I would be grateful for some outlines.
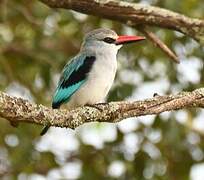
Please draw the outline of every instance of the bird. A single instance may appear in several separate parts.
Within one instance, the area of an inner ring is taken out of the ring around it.
[[[104,102],[105,99],[113,83],[116,74],[117,66],[117,55],[118,51],[122,46],[124,44],[140,41],[145,39],[145,37],[139,36],[134,36],[124,35],[120,36],[114,31],[110,29],[103,28],[99,28],[91,31],[85,35],[79,53],[68,62],[64,67],[52,100],[52,108],[55,109],[60,108],[64,104],[66,104],[66,108],[69,110],[82,106],[86,105],[90,106],[95,104]],[[42,131],[41,130],[41,135],[44,135],[47,131],[51,125],[46,125]]]

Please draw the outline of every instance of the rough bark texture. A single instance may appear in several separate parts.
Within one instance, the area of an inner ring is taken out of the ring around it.
[[[204,108],[204,88],[196,90],[192,92],[183,92],[176,95],[157,96],[143,101],[125,102],[112,102],[106,105],[97,105],[100,110],[96,109],[98,108],[86,107],[78,108],[72,111],[62,110],[54,110],[50,108],[46,107],[42,105],[37,105],[29,102],[20,98],[12,97],[0,91],[0,117],[4,118],[8,120],[13,124],[23,122],[41,124],[45,124],[49,123],[53,126],[61,127],[65,127],[73,129],[85,123],[90,122],[106,122],[115,123],[120,121],[125,118],[134,117],[157,114],[167,111],[171,111],[186,108],[195,107],[199,107]]]
[[[83,13],[93,15],[100,17],[118,21],[129,25],[134,27],[143,25],[156,26],[170,29],[178,31],[183,33],[193,38],[199,42],[204,45],[204,21],[199,19],[186,17],[186,16],[164,9],[157,7],[140,4],[134,3],[130,3],[122,1],[114,0],[40,0],[44,3],[53,8],[62,8],[71,9]]]

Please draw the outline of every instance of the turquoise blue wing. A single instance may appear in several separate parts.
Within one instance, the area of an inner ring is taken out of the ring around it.
[[[71,96],[86,82],[87,76],[87,75],[90,71],[93,64],[96,59],[95,56],[91,56],[79,55],[81,56],[76,56],[75,58],[71,60],[71,62],[66,65],[65,66],[62,73],[61,77],[54,95],[52,105],[53,108],[58,108],[62,105],[61,104],[68,102]]]

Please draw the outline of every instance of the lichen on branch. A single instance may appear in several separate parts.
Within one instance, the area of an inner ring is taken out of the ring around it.
[[[96,105],[100,110],[96,108],[88,107],[84,107],[76,108],[75,110],[69,111],[62,109],[53,110],[53,109],[40,105],[35,104],[21,98],[14,97],[10,96],[6,93],[0,92],[0,117],[8,120],[13,124],[24,122],[44,125],[48,123],[53,126],[60,127],[64,127],[74,129],[79,126],[85,123],[92,122],[104,122],[115,123],[127,118],[148,115],[152,115],[161,113],[167,111],[179,110],[179,109],[196,107],[199,108],[204,108],[204,88],[200,88],[191,92],[182,92],[176,95],[172,95],[158,96],[148,99],[142,101],[126,102],[128,101],[115,102],[111,102],[107,104],[102,104]]]

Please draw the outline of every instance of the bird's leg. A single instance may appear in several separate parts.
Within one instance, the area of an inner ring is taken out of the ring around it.
[[[107,105],[109,103],[98,103],[96,104],[86,104],[85,106],[94,108],[100,111],[101,113],[103,110],[103,109],[97,106],[100,105]]]
[[[101,112],[104,111],[96,105],[94,104],[86,104],[85,106],[97,109],[98,110]]]
[[[104,102],[100,103],[95,104],[97,105],[108,105],[110,103]]]

